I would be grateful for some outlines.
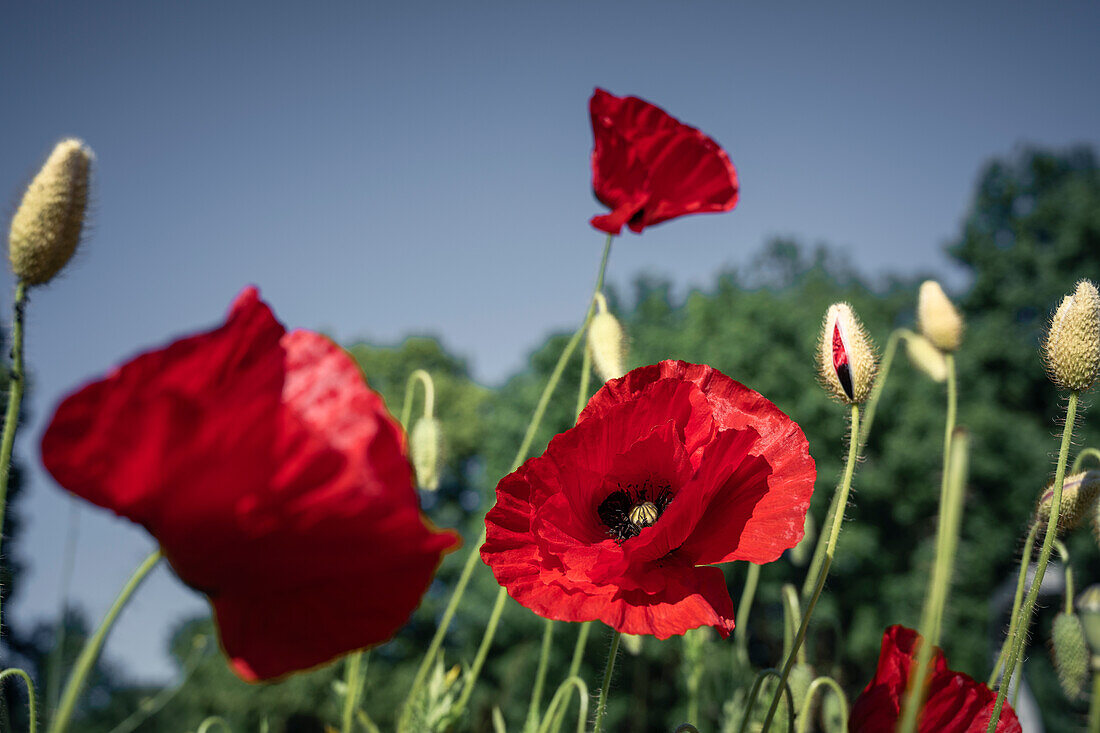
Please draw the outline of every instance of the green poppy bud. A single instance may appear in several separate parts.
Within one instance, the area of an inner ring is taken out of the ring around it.
[[[434,491],[439,488],[442,459],[442,431],[439,421],[433,417],[421,417],[416,421],[410,436],[410,453],[418,484],[421,488]]]
[[[1061,612],[1055,618],[1052,629],[1051,649],[1053,662],[1064,694],[1071,702],[1080,699],[1085,691],[1089,678],[1089,653],[1082,624],[1077,615]]]
[[[947,379],[947,363],[943,352],[938,348],[926,337],[916,334],[911,334],[905,338],[907,354],[911,363],[935,382],[942,383]]]
[[[625,375],[626,339],[621,324],[607,309],[606,299],[602,293],[597,293],[595,297],[596,303],[596,312],[589,325],[587,336],[587,345],[592,361],[593,366],[599,378],[605,382]]]
[[[1100,368],[1100,294],[1089,280],[1080,280],[1073,294],[1065,297],[1053,316],[1044,346],[1045,360],[1050,377],[1056,384],[1070,391],[1080,392],[1090,388]]]
[[[1091,470],[1064,477],[1058,524],[1058,532],[1063,533],[1079,527],[1094,505],[1100,492],[1100,470]],[[1054,492],[1054,482],[1052,479],[1044,489],[1040,496],[1036,512],[1037,520],[1044,524],[1049,520]]]
[[[918,295],[917,316],[919,330],[936,348],[944,352],[955,352],[961,344],[964,325],[962,317],[936,281],[928,280],[921,284]]]

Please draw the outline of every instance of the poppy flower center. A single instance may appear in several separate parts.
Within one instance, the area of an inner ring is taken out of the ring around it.
[[[622,485],[610,494],[598,505],[597,514],[601,522],[606,528],[608,535],[621,543],[640,534],[641,530],[656,523],[674,497],[670,486],[665,485],[656,487],[648,480],[639,485]]]

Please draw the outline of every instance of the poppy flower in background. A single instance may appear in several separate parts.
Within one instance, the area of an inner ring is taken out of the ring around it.
[[[339,655],[386,640],[404,624],[421,599],[444,553],[458,542],[454,533],[432,531],[420,514],[400,427],[387,411],[380,396],[368,388],[355,362],[329,339],[308,331],[286,332],[253,287],[239,294],[224,325],[141,355],[63,400],[42,439],[42,459],[48,471],[68,491],[144,526],[155,537],[180,580],[210,597],[223,647],[238,675],[249,681],[273,678],[323,663]]]
[[[732,561],[771,562],[801,539],[816,473],[803,430],[766,398],[708,366],[667,360],[607,382],[588,404],[575,427],[553,438],[543,455],[530,460],[498,484],[496,505],[487,514],[482,558],[514,599],[543,617],[568,621],[600,620],[622,632],[666,638],[703,625],[713,626],[725,637],[734,626],[733,607],[722,570],[708,565]]]
[[[589,103],[594,139],[592,158],[593,188],[596,198],[611,209],[611,213],[593,217],[590,222],[596,228],[609,234],[619,234],[624,223],[637,234],[647,227],[685,214],[730,211],[737,203],[739,186],[736,172],[726,152],[713,140],[698,130],[680,122],[656,106],[636,97],[617,97],[597,87]]]
[[[899,625],[889,627],[884,634],[876,674],[853,705],[849,720],[849,730],[853,733],[876,733],[893,731],[900,718],[901,706],[906,693],[911,668],[915,667],[917,647],[921,639],[919,632]],[[941,648],[935,647],[930,665],[931,677],[918,728],[922,733],[985,733],[994,705],[997,693],[967,675],[949,670]],[[999,733],[1019,733],[1022,729],[1015,713],[1006,701],[995,731]]]

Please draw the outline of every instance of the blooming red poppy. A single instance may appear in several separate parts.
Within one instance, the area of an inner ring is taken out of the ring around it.
[[[686,214],[729,211],[737,204],[739,187],[736,172],[726,152],[704,133],[680,122],[656,106],[636,97],[617,97],[597,87],[589,103],[595,145],[592,154],[593,188],[598,200],[611,209],[610,214],[594,216],[590,223],[596,228],[610,234],[619,234],[624,223],[637,234],[649,226]]]
[[[707,624],[725,635],[734,627],[733,607],[722,570],[709,565],[731,561],[770,562],[801,539],[816,473],[805,436],[797,424],[761,395],[708,366],[664,360],[608,382],[589,402],[575,427],[553,438],[543,455],[530,460],[498,484],[496,504],[486,516],[486,541],[480,552],[498,580],[518,602],[544,617],[569,621],[601,620],[619,631],[665,638]]]
[[[224,325],[139,356],[62,401],[42,440],[42,459],[48,471],[68,490],[147,528],[182,581],[210,597],[224,648],[238,674],[249,681],[272,678],[326,662],[343,653],[381,642],[401,627],[422,598],[442,555],[458,541],[451,532],[434,532],[420,515],[400,427],[388,413],[380,396],[367,387],[355,362],[330,340],[309,331],[286,332],[253,287],[239,294]]]
[[[916,631],[896,624],[884,632],[876,674],[853,705],[849,721],[849,730],[855,733],[884,733],[893,732],[900,717],[900,711],[921,637]],[[922,733],[985,733],[995,703],[996,693],[967,675],[949,670],[941,648],[935,647],[931,661],[929,685],[918,728]],[[1017,733],[1022,730],[1015,713],[1006,701],[1003,707],[996,730],[1000,733]]]

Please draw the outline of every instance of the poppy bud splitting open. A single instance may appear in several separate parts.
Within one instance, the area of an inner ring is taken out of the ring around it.
[[[825,317],[819,347],[819,370],[823,383],[837,400],[850,404],[863,404],[870,394],[877,368],[877,359],[870,339],[861,323],[847,303],[837,303],[829,307]]]

